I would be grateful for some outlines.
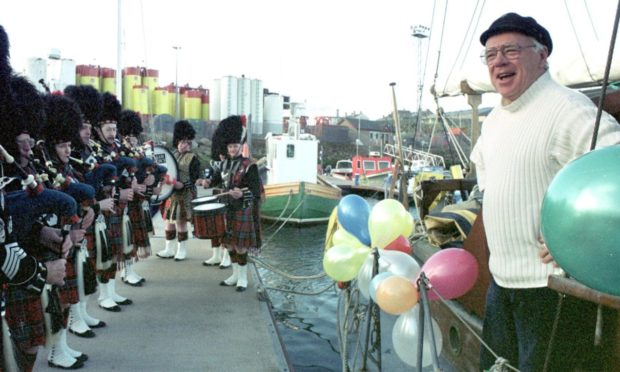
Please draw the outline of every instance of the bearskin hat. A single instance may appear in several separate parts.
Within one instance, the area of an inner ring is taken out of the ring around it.
[[[245,143],[246,139],[245,123],[244,116],[233,115],[235,116],[230,116],[220,122],[216,131],[220,133],[221,140],[226,147],[229,144],[241,144]]]
[[[102,114],[100,118],[99,126],[108,123],[118,123],[119,121],[120,115],[122,108],[120,103],[116,96],[107,92],[102,94],[103,102],[103,110]]]
[[[0,102],[4,102],[4,98],[8,97],[8,88],[9,90],[11,71],[12,71],[9,60],[10,55],[9,50],[9,43],[8,36],[3,28],[0,24],[0,86],[0,92],[2,100]]]
[[[133,136],[138,137],[143,130],[142,121],[138,113],[132,110],[127,110],[121,111],[120,118],[118,124],[118,131],[121,136]]]
[[[79,133],[82,123],[82,114],[77,103],[69,98],[58,95],[47,95],[45,98],[45,106],[47,117],[47,121],[42,130],[42,134],[45,141],[51,154],[54,154],[54,146],[59,143],[69,142],[76,143],[80,143]]]
[[[227,145],[224,143],[223,132],[219,125],[214,132],[212,137],[211,152],[211,158],[216,161],[220,161],[220,155],[227,156]]]
[[[192,125],[186,120],[182,120],[175,123],[173,135],[173,147],[176,148],[178,144],[181,140],[192,140],[195,138],[196,132]]]
[[[81,85],[79,86],[73,85],[65,87],[64,94],[73,100],[78,104],[83,115],[83,121],[94,126],[98,124],[103,110],[103,99],[101,94],[91,85]]]
[[[4,111],[0,125],[0,142],[10,154],[17,154],[17,146],[15,140],[16,137],[23,133],[29,133],[31,137],[38,138],[40,130],[46,121],[46,117],[44,108],[43,97],[33,84],[31,84],[27,78],[13,74],[10,79],[10,88],[9,101],[4,104],[2,110]]]

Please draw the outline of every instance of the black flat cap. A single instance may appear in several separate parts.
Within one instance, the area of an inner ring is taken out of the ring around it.
[[[495,20],[487,30],[481,34],[480,41],[484,47],[489,38],[496,35],[507,32],[517,32],[532,37],[543,45],[547,47],[549,56],[551,53],[553,45],[549,32],[532,17],[523,17],[515,13],[508,13]]]

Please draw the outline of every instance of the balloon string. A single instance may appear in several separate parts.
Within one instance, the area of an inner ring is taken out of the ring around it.
[[[600,125],[600,121],[602,114],[602,110],[604,101],[606,94],[609,76],[613,57],[620,16],[620,0],[619,0],[615,17],[613,30],[612,32],[607,62],[602,84],[601,93],[600,100],[599,98],[597,113],[593,133],[590,150],[594,150],[596,146],[598,132]]]

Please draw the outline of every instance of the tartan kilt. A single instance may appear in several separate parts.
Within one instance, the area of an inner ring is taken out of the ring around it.
[[[75,260],[76,256],[73,252],[67,259],[66,264],[66,273],[65,284],[59,287],[60,302],[64,304],[75,304],[79,302],[77,272],[75,265]]]
[[[115,214],[104,212],[106,227],[107,241],[110,248],[114,257],[122,257],[123,251],[123,246],[122,225],[123,215],[124,211],[117,206],[115,209]]]
[[[24,351],[36,346],[41,346],[45,345],[45,323],[41,300],[41,295],[32,293],[23,288],[16,286],[10,286],[7,293],[6,313],[5,317],[13,339],[16,345],[20,350]]]
[[[172,193],[172,194],[162,205],[161,210],[162,218],[172,223],[176,222],[176,220],[185,218],[185,220],[191,223],[193,215],[191,201],[196,198],[196,193],[190,188],[188,189],[178,190]]]
[[[227,233],[222,240],[224,245],[228,248],[244,251],[248,250],[253,251],[257,250],[257,245],[253,214],[253,209],[250,205],[248,208],[237,210],[227,210]]]
[[[131,228],[132,238],[133,244],[137,247],[145,247],[150,246],[149,231],[146,221],[145,212],[142,206],[142,201],[133,201],[128,204],[128,212],[129,218],[131,222]]]
[[[98,270],[98,274],[101,282],[103,283],[107,283],[110,279],[115,279],[116,276],[117,266],[116,262],[113,262],[110,268],[109,268],[105,270]]]

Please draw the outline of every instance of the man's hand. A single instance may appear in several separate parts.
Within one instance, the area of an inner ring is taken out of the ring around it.
[[[60,286],[64,285],[64,280],[66,276],[66,259],[58,259],[53,261],[43,262],[47,270],[47,275],[46,282],[50,284],[54,284]]]
[[[241,189],[237,187],[234,187],[230,192],[231,197],[235,199],[238,199],[242,197],[243,195],[243,191],[241,191]]]
[[[134,193],[133,189],[128,189],[121,189],[120,192],[120,200],[125,201],[123,202],[132,201],[132,199],[133,201]]]
[[[106,211],[114,213],[114,209],[115,203],[113,198],[106,198],[108,199],[104,199],[98,202],[101,211]]]
[[[83,218],[81,224],[82,229],[86,229],[91,226],[94,221],[94,215],[95,217],[94,211],[93,209],[89,207],[86,212],[86,213]]]
[[[71,240],[73,243],[73,245],[79,245],[80,243],[84,238],[84,237],[86,230],[84,229],[77,229],[75,230],[71,230],[70,232],[70,236]]]
[[[61,250],[60,248],[63,241],[60,229],[48,227],[49,226],[44,226],[41,230],[39,240],[42,245],[55,251],[61,254]]]
[[[540,236],[538,240],[542,247],[539,253],[539,256],[544,264],[552,263],[554,267],[559,267],[557,263],[555,262],[544,241]]]

